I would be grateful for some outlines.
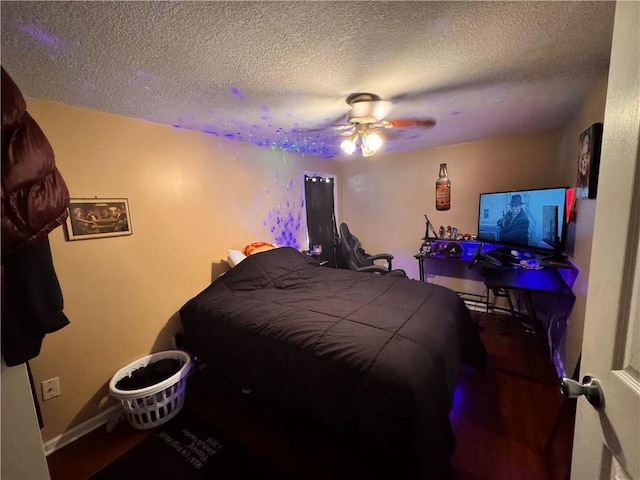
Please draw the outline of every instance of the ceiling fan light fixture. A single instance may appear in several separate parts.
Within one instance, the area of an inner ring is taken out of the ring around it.
[[[363,130],[360,135],[361,135],[361,141],[360,146],[363,157],[368,157],[373,155],[381,147],[382,143],[382,139],[377,133],[369,131]]]
[[[357,142],[359,134],[358,133],[354,133],[348,138],[344,140],[343,141],[340,146],[343,151],[349,154],[353,154],[355,151],[357,146]]]
[[[345,153],[353,154],[359,147],[363,156],[366,157],[373,155],[384,145],[384,138],[377,130],[377,124],[373,126],[367,123],[353,122],[354,132],[346,139],[341,142],[340,147]]]
[[[361,147],[362,156],[364,157],[368,157],[374,155],[372,154],[377,153],[369,148],[368,149],[364,143]]]
[[[382,137],[378,133],[374,132],[370,132],[363,135],[363,143],[362,145],[364,150],[365,144],[367,149],[373,151],[374,153],[382,147],[383,143]]]
[[[356,131],[346,139],[341,142],[340,148],[347,154],[353,154],[359,146],[363,156],[367,157],[372,155],[378,151],[383,145],[383,139],[381,135],[376,132],[371,130],[364,124],[356,124]]]

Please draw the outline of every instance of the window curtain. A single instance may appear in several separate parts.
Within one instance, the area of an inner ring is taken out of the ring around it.
[[[335,216],[334,194],[335,182],[333,178],[318,176],[311,176],[305,175],[305,197],[308,235],[309,239],[309,248],[312,249],[314,245],[321,245],[322,249],[322,253],[317,260],[321,261],[325,261],[332,267],[336,268],[336,250],[338,237]]]

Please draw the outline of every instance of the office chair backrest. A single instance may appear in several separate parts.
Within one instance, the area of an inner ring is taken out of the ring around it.
[[[361,267],[373,265],[373,261],[367,261],[365,253],[358,238],[351,233],[346,223],[342,223],[340,226],[340,247],[344,262],[345,262],[349,269],[356,270]]]
[[[340,249],[343,262],[349,269],[360,272],[365,272],[406,277],[406,273],[401,269],[392,269],[392,263],[393,255],[387,253],[369,254],[363,249],[357,237],[350,232],[346,223],[340,224]],[[380,265],[375,263],[377,260],[386,262],[386,265]]]

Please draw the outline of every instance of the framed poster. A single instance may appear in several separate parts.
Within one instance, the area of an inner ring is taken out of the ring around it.
[[[78,240],[113,237],[117,236],[132,235],[128,198],[103,199],[93,198],[91,199],[71,198],[68,209],[69,214],[65,226],[67,240]]]
[[[603,124],[597,123],[592,125],[579,136],[579,148],[578,169],[576,191],[576,197],[593,199],[596,198],[600,158]]]

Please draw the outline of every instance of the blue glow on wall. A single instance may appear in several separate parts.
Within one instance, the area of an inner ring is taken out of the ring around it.
[[[304,207],[304,200],[297,200],[287,197],[294,194],[293,189],[293,181],[290,177],[287,182],[286,187],[286,193],[279,204],[275,206],[267,213],[267,217],[263,223],[269,230],[272,234],[274,243],[280,246],[289,246],[299,250],[301,246],[299,239],[299,235],[301,227],[302,214]],[[265,187],[264,191],[268,196],[269,190]],[[278,182],[278,175],[276,171],[275,181]]]

